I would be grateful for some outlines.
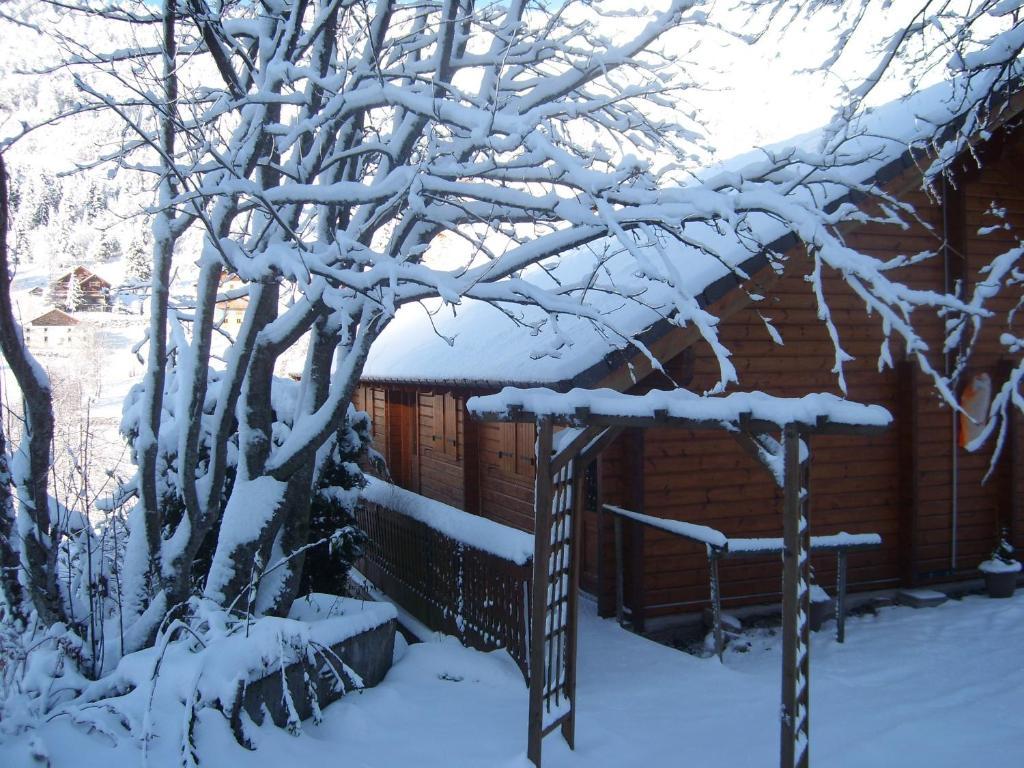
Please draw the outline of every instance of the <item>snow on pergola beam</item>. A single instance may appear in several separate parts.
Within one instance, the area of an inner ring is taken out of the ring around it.
[[[828,393],[817,393],[795,398],[775,397],[761,392],[747,393],[737,392],[722,396],[702,396],[683,389],[665,391],[655,390],[643,395],[631,395],[608,389],[574,389],[564,393],[545,388],[524,388],[507,387],[497,394],[470,398],[467,404],[468,411],[480,420],[530,422],[546,417],[556,424],[577,427],[671,427],[698,430],[708,429],[757,433],[777,432],[787,425],[795,425],[802,434],[819,434],[868,435],[881,433],[891,424],[892,416],[884,407],[848,401]]]

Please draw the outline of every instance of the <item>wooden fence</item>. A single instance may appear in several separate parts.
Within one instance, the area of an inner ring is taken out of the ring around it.
[[[518,563],[451,537],[404,512],[364,499],[357,514],[358,522],[369,537],[361,570],[368,579],[403,609],[432,630],[455,636],[464,644],[480,650],[506,649],[527,680],[529,674],[530,586],[532,579],[532,562]],[[460,515],[467,513],[451,510]]]

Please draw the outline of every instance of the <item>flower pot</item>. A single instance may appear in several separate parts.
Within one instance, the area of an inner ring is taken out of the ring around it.
[[[1010,598],[1014,592],[1018,575],[1022,569],[1022,564],[1018,561],[1008,558],[1002,559],[995,556],[979,564],[979,570],[984,576],[989,596],[995,598]]]
[[[983,572],[985,579],[986,586],[989,596],[993,598],[1009,598],[1014,594],[1018,573],[1017,571],[1006,571],[1002,572]]]

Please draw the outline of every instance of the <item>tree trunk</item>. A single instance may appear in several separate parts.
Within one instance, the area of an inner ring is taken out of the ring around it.
[[[312,464],[308,464],[288,480],[282,507],[281,527],[276,539],[279,546],[271,566],[276,566],[276,570],[269,574],[261,585],[260,606],[262,613],[279,616],[286,616],[298,592],[305,558],[304,547],[309,543],[310,511],[314,473]],[[281,563],[276,562],[277,558],[281,558]]]
[[[14,542],[15,515],[11,485],[12,479],[7,457],[7,445],[2,420],[0,420],[0,570],[0,589],[10,617],[19,623],[23,624],[27,616],[23,590],[17,576],[19,568],[19,554]]]
[[[13,476],[20,500],[19,515],[26,516],[28,525],[17,525],[22,534],[20,555],[29,599],[43,622],[47,624],[67,621],[56,580],[56,543],[53,539],[49,507],[48,482],[53,428],[52,398],[48,377],[24,345],[21,329],[15,319],[10,296],[11,285],[7,239],[9,216],[6,166],[0,154],[0,348],[12,371],[22,393],[25,405],[25,431],[19,451],[23,458],[15,464]],[[3,578],[17,580],[18,572],[5,571]]]

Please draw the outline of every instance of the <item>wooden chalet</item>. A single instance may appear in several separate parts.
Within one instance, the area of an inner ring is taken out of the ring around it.
[[[531,339],[530,323],[490,322],[489,308],[465,301],[451,321],[400,313],[372,351],[355,402],[372,416],[375,445],[385,458],[395,485],[526,532],[534,523],[535,425],[478,421],[466,414],[466,399],[511,385],[557,389],[606,387],[632,394],[681,386],[700,393],[718,380],[716,357],[697,333],[637,312],[643,340],[664,364],[664,372],[654,371],[645,356],[626,350],[609,354],[582,323],[568,330],[580,343],[545,355]],[[1024,431],[1019,412],[1013,415],[1010,437],[988,482],[982,482],[992,457],[991,443],[974,454],[959,446],[959,420],[900,349],[891,350],[896,367],[877,372],[882,326],[839,276],[825,277],[828,301],[845,350],[857,358],[845,366],[849,399],[885,406],[895,421],[884,433],[861,437],[814,435],[809,479],[812,535],[880,533],[882,546],[849,559],[848,589],[871,590],[972,578],[1005,527],[1013,544],[1024,548]],[[731,537],[781,537],[782,488],[726,433],[654,428],[624,431],[589,470],[579,580],[582,589],[597,596],[601,613],[609,616],[615,604],[613,536],[600,511],[606,503],[654,517],[710,526]],[[902,268],[902,279],[919,288],[947,292],[959,284],[969,297],[991,257],[1014,246],[1024,229],[1024,131],[1017,128],[1021,102],[1013,101],[997,129],[960,164],[954,181],[923,192],[920,159],[901,147],[884,166],[873,169],[870,180],[915,206],[920,222],[905,229],[879,223],[850,224],[845,234],[850,247],[882,258],[931,250],[938,255]],[[739,389],[795,398],[813,392],[839,392],[833,369],[835,351],[804,276],[806,262],[792,238],[781,238],[773,249],[792,252],[791,272],[775,275],[763,254],[750,254],[741,265],[752,278],[742,286],[731,274],[709,281],[699,298],[721,320],[720,333],[740,377]],[[700,610],[709,603],[708,557],[704,546],[647,526],[626,526],[624,596],[637,628],[655,617]],[[724,607],[780,600],[780,571],[778,554],[720,562],[721,596]],[[998,341],[1006,326],[998,319],[984,328],[960,386],[987,372],[996,392],[1017,362]],[[944,369],[942,321],[920,318],[934,368]],[[817,582],[829,587],[837,575],[834,557],[812,557]],[[990,306],[1006,317],[1018,297],[1000,294]],[[766,329],[767,318],[785,342],[778,345]],[[979,235],[996,224],[1009,226]]]
[[[111,307],[111,284],[101,277],[81,266],[77,266],[72,270],[51,281],[48,286],[46,294],[50,302],[71,311],[82,310],[98,310],[105,311]],[[72,281],[76,283],[78,291],[76,306],[70,306],[71,301],[75,299]]]

